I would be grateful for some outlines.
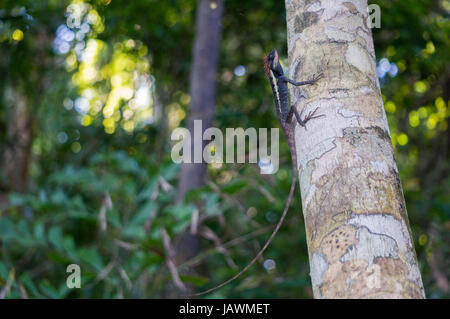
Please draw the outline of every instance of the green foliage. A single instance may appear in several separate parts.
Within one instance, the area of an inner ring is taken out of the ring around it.
[[[2,234],[1,272],[4,283],[9,269],[25,276],[16,278],[8,297],[20,297],[20,284],[27,288],[28,296],[56,298],[71,297],[118,297],[118,287],[123,286],[122,295],[130,297],[135,296],[142,297],[148,295],[150,289],[158,289],[158,286],[150,285],[141,290],[129,288],[138,287],[141,276],[152,273],[164,260],[160,229],[164,226],[171,234],[183,231],[192,211],[190,205],[172,205],[174,190],[166,191],[161,188],[161,179],[170,184],[173,180],[173,164],[165,163],[160,170],[155,170],[154,164],[143,165],[123,151],[98,152],[82,167],[69,166],[48,176],[47,181],[36,194],[10,194],[8,205],[2,208],[6,215],[0,220],[0,230]],[[66,266],[73,263],[79,264],[82,270],[82,290],[68,290],[64,279]]]

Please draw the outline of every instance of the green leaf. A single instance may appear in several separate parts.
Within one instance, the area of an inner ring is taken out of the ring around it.
[[[81,260],[86,263],[93,267],[97,272],[99,272],[104,268],[104,264],[96,248],[83,248],[78,251],[78,254]]]
[[[40,290],[46,295],[51,298],[54,299],[58,299],[61,297],[57,289],[53,286],[51,284],[47,279],[44,279],[39,285]]]
[[[143,239],[147,236],[145,228],[145,223],[156,211],[156,203],[148,201],[141,206],[137,212],[123,230],[122,234],[126,237],[129,238]]]
[[[137,198],[139,200],[150,199],[153,193],[155,188],[155,184],[156,184],[158,180],[157,178],[153,178],[142,190],[138,195]]]
[[[246,181],[242,180],[238,180],[231,182],[226,185],[222,187],[221,191],[228,194],[234,194],[238,192],[248,185],[248,184]]]
[[[9,201],[9,205],[12,207],[17,206],[22,206],[26,204],[26,196],[18,193],[10,193],[8,197]]]
[[[139,225],[143,225],[155,212],[157,207],[155,203],[150,201],[148,201],[142,205],[134,216],[130,222],[130,224],[134,226]]]
[[[206,214],[211,215],[217,215],[223,212],[220,209],[219,203],[220,197],[215,193],[209,193],[204,196],[205,202],[204,200],[205,205],[204,207]]]
[[[6,242],[6,241],[11,240],[16,240],[20,237],[16,230],[16,226],[10,219],[6,218],[0,218],[0,233],[2,237],[2,240]]]
[[[31,278],[26,274],[24,274],[19,277],[19,280],[24,286],[28,292],[32,292],[30,293],[32,294],[28,293],[29,298],[30,297],[40,298],[43,296],[42,295],[38,290]]]
[[[115,227],[120,228],[122,227],[120,219],[120,212],[114,209],[109,209],[106,214],[107,220],[110,223]]]
[[[185,283],[190,283],[196,286],[202,286],[210,282],[209,278],[191,275],[180,275],[180,279]]]
[[[62,231],[60,227],[58,226],[55,226],[51,227],[48,233],[48,239],[50,243],[54,245],[57,249],[61,249],[62,247]]]
[[[4,281],[2,282],[6,282],[8,280],[9,276],[9,272],[7,268],[4,263],[0,261],[0,278]]]
[[[34,224],[33,234],[36,241],[41,244],[45,244],[46,242],[45,231],[44,222],[42,221],[37,221],[35,225]]]
[[[182,232],[190,223],[192,214],[194,212],[195,206],[191,204],[178,204],[167,209],[165,216],[170,224],[168,226],[172,227],[173,232],[178,233]]]

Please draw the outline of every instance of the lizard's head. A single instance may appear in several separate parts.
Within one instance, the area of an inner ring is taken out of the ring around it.
[[[271,52],[266,56],[265,55],[264,62],[265,70],[269,77],[271,77],[270,71],[271,71],[276,75],[280,75],[283,73],[281,65],[279,62],[279,58],[276,49],[275,49]]]

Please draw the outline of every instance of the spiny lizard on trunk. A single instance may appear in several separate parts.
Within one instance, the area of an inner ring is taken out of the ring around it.
[[[280,63],[277,51],[275,49],[264,58],[264,67],[270,82],[274,98],[277,116],[284,134],[286,136],[292,159],[292,180],[289,195],[283,212],[276,226],[268,240],[252,261],[239,272],[231,278],[217,286],[209,289],[205,291],[190,295],[193,296],[198,296],[209,293],[224,286],[239,277],[246,271],[258,260],[274,238],[281,226],[287,214],[294,193],[297,176],[297,158],[295,146],[295,124],[292,120],[294,114],[299,125],[306,128],[306,124],[309,120],[320,117],[325,115],[315,115],[317,108],[311,112],[303,119],[301,118],[303,110],[300,114],[295,107],[290,105],[289,98],[289,93],[287,83],[297,86],[312,84],[316,83],[324,74],[315,75],[312,80],[299,82],[287,78]]]

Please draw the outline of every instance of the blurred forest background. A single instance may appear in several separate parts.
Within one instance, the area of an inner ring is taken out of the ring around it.
[[[189,191],[181,199],[176,197],[181,165],[172,163],[170,133],[174,128],[187,125],[191,101],[190,84],[197,1],[191,0],[66,0],[0,0],[0,298],[159,298],[176,296],[180,283],[173,279],[175,271],[190,290],[201,290],[226,280],[247,264],[265,242],[284,207],[291,180],[290,156],[286,142],[280,143],[281,167],[279,173],[269,177],[260,175],[257,165],[209,165],[206,184]],[[381,6],[381,28],[373,30],[379,77],[425,290],[429,298],[449,298],[450,162],[449,98],[450,76],[449,68],[450,0],[382,0],[373,2]],[[269,84],[263,71],[262,58],[271,48],[277,48],[286,66],[286,28],[284,0],[225,0],[218,64],[216,105],[213,122],[215,127],[278,127]],[[306,240],[298,188],[286,222],[260,262],[253,266],[244,276],[207,297],[262,298],[312,298]],[[66,285],[66,266],[73,263],[81,265],[81,289],[69,289]],[[192,215],[197,222],[198,234],[191,237]]]

